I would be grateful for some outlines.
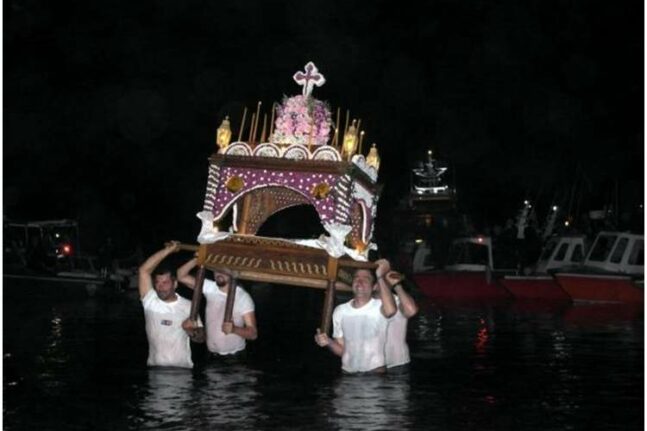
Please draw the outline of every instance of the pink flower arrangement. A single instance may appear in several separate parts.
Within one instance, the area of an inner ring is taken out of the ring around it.
[[[330,109],[326,103],[309,96],[298,95],[289,98],[284,97],[282,104],[277,107],[277,117],[275,121],[275,127],[272,142],[282,144],[325,145],[328,141],[332,124]]]

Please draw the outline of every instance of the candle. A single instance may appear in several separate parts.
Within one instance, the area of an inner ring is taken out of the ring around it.
[[[238,141],[241,141],[244,127],[245,127],[245,121],[247,112],[247,108],[245,106],[244,110],[238,136]]]
[[[346,111],[346,117],[344,130],[344,134],[346,134],[348,130],[348,126],[349,118],[350,114],[348,108]]]
[[[270,130],[269,135],[270,139],[272,139],[274,124],[274,120],[276,108],[276,104],[275,101],[272,105],[270,125]]]
[[[251,142],[256,142],[256,136],[258,127],[258,123],[260,119],[260,113],[261,101],[259,101],[257,105],[256,116],[256,118],[254,124],[253,137],[253,141]]]
[[[261,134],[260,141],[261,143],[266,142],[265,137],[266,139],[266,128],[267,118],[267,114],[264,114],[263,126]]]
[[[339,127],[340,115],[340,107],[338,107],[337,110],[336,120],[335,127],[335,134],[333,144],[333,146],[336,146],[337,142],[337,136]]]
[[[362,144],[364,136],[365,131],[361,131],[360,133],[359,144],[359,149],[358,153],[361,154],[362,154]]]
[[[252,114],[251,120],[250,123],[250,127],[248,140],[248,144],[250,144],[251,146],[252,140],[252,135],[254,127],[253,127],[255,120],[255,114]]]

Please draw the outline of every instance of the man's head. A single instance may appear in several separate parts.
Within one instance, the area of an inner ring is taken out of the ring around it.
[[[227,269],[223,268],[221,269],[217,269],[213,271],[214,275],[214,279],[218,287],[222,288],[230,285],[233,277],[233,273]]]
[[[154,288],[159,298],[166,302],[175,298],[175,291],[177,287],[177,281],[175,275],[171,269],[167,267],[158,267],[153,273]]]
[[[355,298],[370,298],[375,287],[375,277],[372,271],[365,269],[357,269],[354,274],[352,283],[352,287],[353,293]]]

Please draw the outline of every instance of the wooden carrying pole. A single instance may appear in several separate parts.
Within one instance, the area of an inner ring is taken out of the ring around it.
[[[227,294],[225,308],[224,317],[223,321],[228,323],[232,323],[232,317],[235,298],[237,287],[237,280],[232,276],[230,279],[229,288]]]
[[[179,243],[178,246],[180,250],[187,251],[198,251],[199,247],[198,245],[188,244],[183,243]]]
[[[204,266],[200,266],[197,274],[192,299],[190,313],[190,320],[197,322],[198,313],[201,300],[206,270]]]
[[[326,334],[329,332],[333,309],[334,304],[335,288],[338,266],[338,258],[329,257],[327,266],[328,284],[325,295],[320,325],[320,332]]]

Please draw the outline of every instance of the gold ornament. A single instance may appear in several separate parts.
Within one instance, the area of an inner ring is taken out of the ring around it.
[[[231,140],[231,136],[232,132],[231,131],[229,117],[227,116],[222,122],[220,126],[217,130],[217,139],[216,137],[218,147],[223,151],[227,148]]]
[[[367,154],[366,162],[368,165],[374,167],[376,171],[379,171],[380,164],[381,160],[375,143],[373,143],[368,155]]]
[[[344,136],[342,147],[343,153],[349,161],[352,156],[356,152],[358,143],[357,131],[355,125],[355,120],[353,123],[348,129]]]
[[[327,197],[330,191],[330,186],[326,183],[320,183],[316,185],[312,188],[311,194],[317,199],[323,199]]]
[[[226,188],[232,193],[236,193],[237,192],[243,188],[245,184],[243,179],[241,177],[237,176],[233,176],[233,177],[228,178],[225,184]]]

